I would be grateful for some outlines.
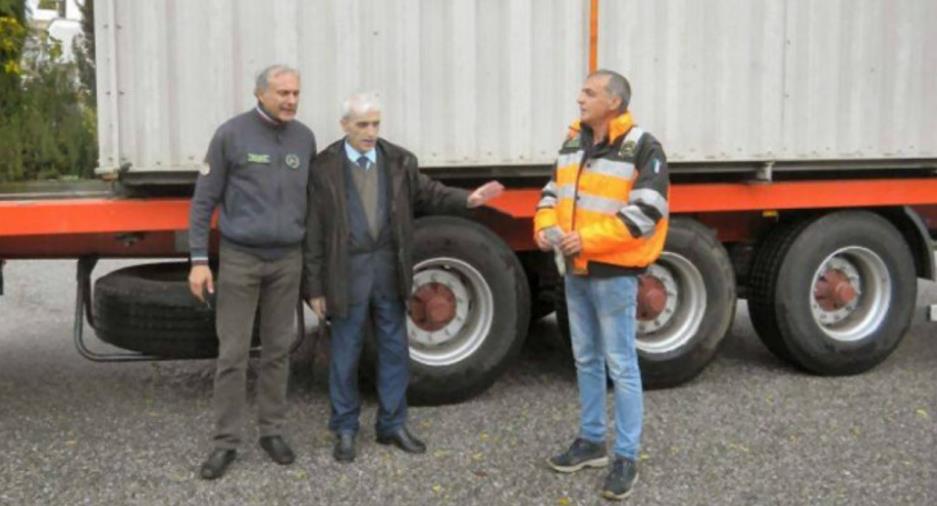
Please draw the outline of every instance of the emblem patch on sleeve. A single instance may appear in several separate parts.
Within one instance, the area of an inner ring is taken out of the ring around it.
[[[200,166],[199,170],[199,174],[203,176],[205,176],[209,175],[210,171],[210,165],[206,163],[205,163]]]
[[[291,168],[295,169],[299,168],[300,164],[300,159],[298,155],[291,153],[286,155],[285,160],[286,165]]]
[[[633,158],[635,155],[636,143],[631,140],[627,140],[621,144],[619,152],[619,156],[626,158]]]

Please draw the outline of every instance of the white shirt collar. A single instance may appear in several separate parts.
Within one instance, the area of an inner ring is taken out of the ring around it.
[[[370,150],[363,154],[350,145],[347,141],[344,144],[345,152],[347,157],[352,163],[357,164],[358,159],[362,156],[367,157],[370,162],[368,169],[376,163],[376,148],[371,148]]]

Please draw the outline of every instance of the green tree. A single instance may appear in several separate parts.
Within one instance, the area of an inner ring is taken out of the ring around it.
[[[75,61],[77,65],[79,78],[84,96],[84,100],[92,107],[96,107],[96,84],[94,14],[94,0],[85,0],[78,4],[82,17],[82,34],[75,39],[74,47]]]
[[[66,177],[91,177],[97,158],[96,125],[95,112],[80,82],[78,64],[64,61],[60,44],[43,32],[32,31],[26,28],[24,2],[20,0],[0,0],[0,14],[4,29],[0,38],[0,47],[4,48],[0,62],[0,107],[3,117],[0,127],[0,181],[30,180]]]
[[[24,0],[0,0],[0,111],[5,119],[16,107],[20,93],[20,83],[22,71],[20,63],[27,34],[26,21],[26,9]]]
[[[18,112],[22,105],[22,73],[21,59],[28,31],[26,27],[26,11],[25,2],[21,0],[0,0],[0,181],[14,179],[22,173],[21,136],[18,130]]]

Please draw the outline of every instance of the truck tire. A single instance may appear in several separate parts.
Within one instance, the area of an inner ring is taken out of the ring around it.
[[[556,305],[554,299],[555,287],[548,290],[542,290],[537,274],[527,272],[527,275],[530,280],[528,288],[531,298],[530,322],[533,323],[538,321],[554,312]]]
[[[910,324],[916,300],[916,276],[913,257],[900,232],[883,217],[869,211],[842,211],[828,214],[807,223],[789,237],[780,262],[774,270],[769,288],[761,302],[773,313],[777,334],[794,363],[813,373],[824,375],[856,374],[872,368],[886,358],[896,348]]]
[[[727,252],[711,231],[693,219],[674,218],[671,223],[663,253],[641,278],[642,290],[653,289],[664,291],[663,309],[659,311],[639,311],[636,340],[643,385],[647,389],[672,387],[687,382],[697,376],[714,357],[734,318],[736,298],[734,271]],[[564,296],[562,304],[557,303],[557,322],[561,334],[569,342],[568,316]],[[558,301],[562,290],[561,286],[558,291]]]
[[[735,314],[736,290],[734,271],[727,252],[711,230],[692,219],[673,218],[663,253],[642,278],[644,284],[663,286],[667,294],[664,309],[655,317],[652,312],[638,316],[637,344],[644,388],[664,388],[679,385],[696,377],[712,360],[731,325]]]
[[[781,263],[795,238],[812,220],[806,219],[793,223],[781,224],[771,231],[759,246],[753,262],[749,278],[749,292],[748,303],[749,315],[757,335],[768,350],[779,359],[794,366],[799,366],[791,354],[781,335],[774,307],[776,284]]]
[[[438,404],[462,401],[487,389],[518,354],[525,339],[530,319],[530,297],[527,280],[522,267],[514,252],[495,234],[481,225],[464,219],[452,217],[427,217],[417,221],[414,240],[414,284],[407,324],[410,347],[411,377],[408,395],[412,402],[420,404]]]
[[[528,281],[529,290],[531,297],[531,306],[530,319],[533,323],[553,313],[556,306],[556,285],[563,282],[557,271],[552,254],[539,251],[522,253],[518,255],[524,268]]]
[[[95,331],[99,339],[118,347],[165,358],[211,358],[217,356],[218,344],[215,328],[215,311],[191,296],[187,281],[189,266],[187,262],[171,262],[139,265],[118,269],[99,278],[95,284],[93,302]],[[253,345],[259,344],[256,321]]]

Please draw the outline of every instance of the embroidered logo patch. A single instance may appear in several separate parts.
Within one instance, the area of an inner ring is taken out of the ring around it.
[[[205,176],[209,175],[210,171],[210,165],[206,163],[202,165],[201,165],[199,169],[199,173],[203,176]]]
[[[300,165],[300,159],[298,155],[290,153],[285,156],[285,162],[287,166],[293,169],[297,169]]]
[[[628,140],[623,142],[619,151],[619,155],[623,157],[634,157],[635,153],[636,144],[633,140]]]
[[[265,154],[247,153],[247,163],[266,164],[270,164],[270,155]]]

